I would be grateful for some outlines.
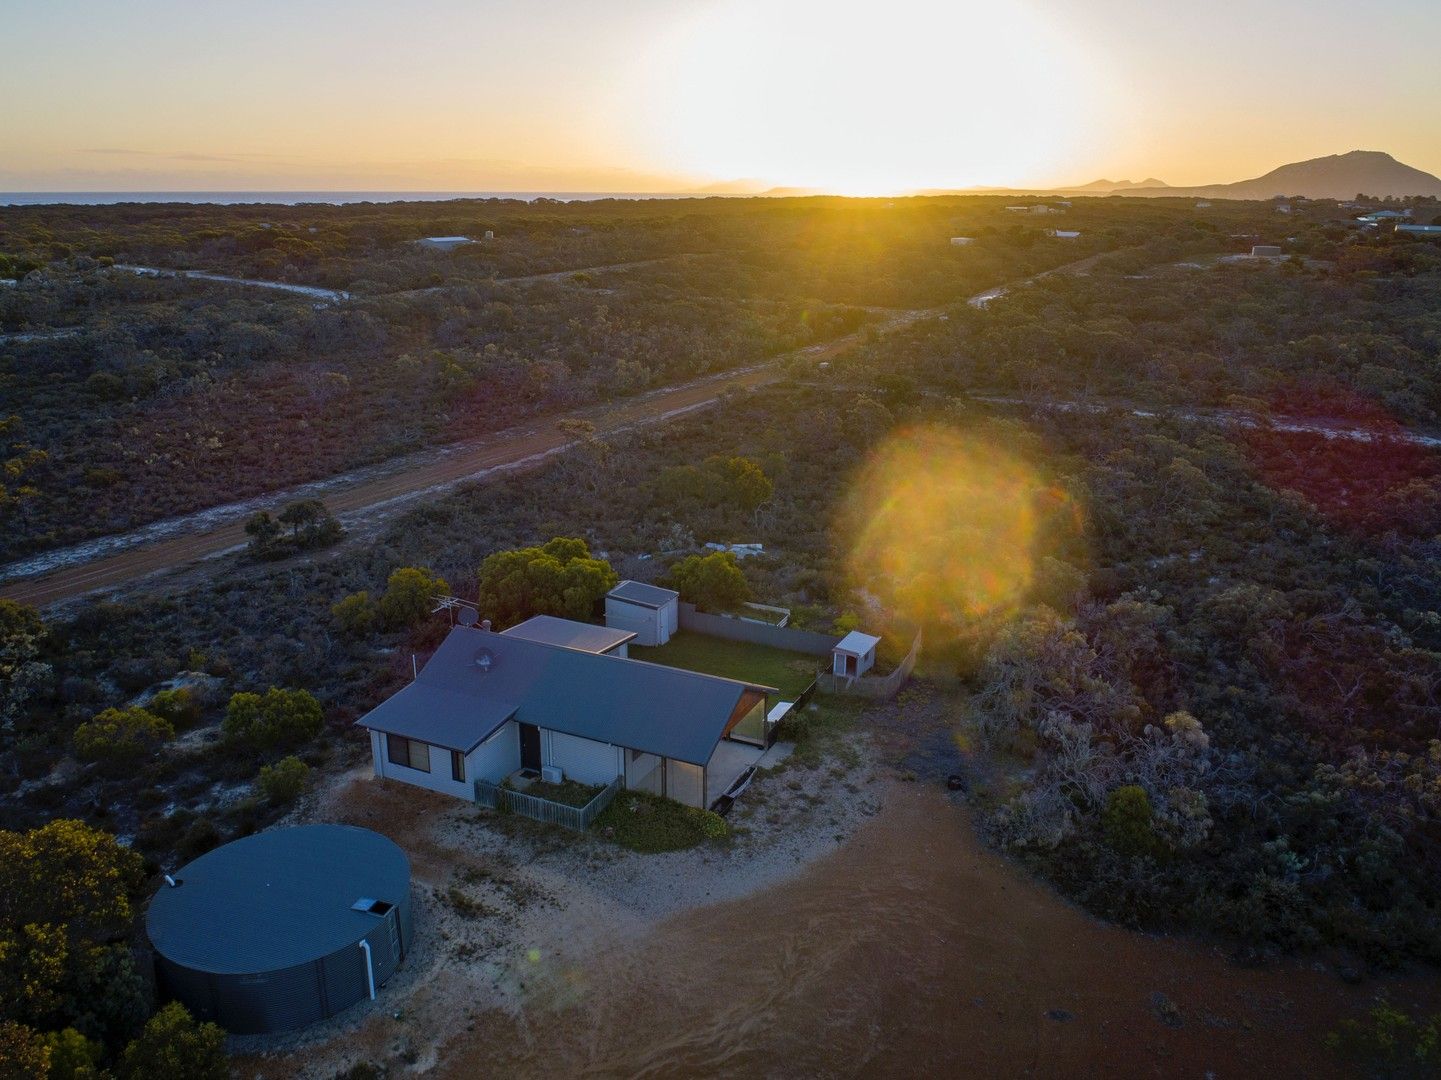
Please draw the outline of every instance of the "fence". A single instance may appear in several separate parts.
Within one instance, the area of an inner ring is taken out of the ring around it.
[[[559,825],[577,831],[585,831],[613,799],[622,786],[622,777],[617,776],[583,807],[577,807],[557,802],[480,780],[475,781],[476,802],[486,808],[512,812],[535,820]]]
[[[737,617],[699,612],[692,603],[680,602],[678,616],[679,628],[715,637],[819,656],[828,656],[839,639],[835,636],[788,627],[781,627]]]
[[[862,677],[840,676],[827,672],[820,673],[815,686],[823,692],[854,695],[880,699],[888,699],[894,696],[909,678],[917,662],[922,642],[922,634],[918,631],[908,654],[892,672],[885,676],[875,676],[868,674]]]

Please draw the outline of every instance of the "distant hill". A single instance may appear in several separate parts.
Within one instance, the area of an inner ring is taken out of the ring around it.
[[[1258,178],[1231,183],[1191,187],[1149,186],[1127,189],[1126,195],[1146,197],[1172,196],[1250,200],[1265,200],[1279,195],[1321,199],[1352,199],[1358,194],[1401,197],[1428,196],[1441,197],[1441,178],[1399,162],[1390,155],[1379,151],[1353,151],[1348,153],[1284,165]]]
[[[1098,180],[1066,190],[1074,193],[1089,192],[1107,192],[1140,188],[1165,188],[1169,186],[1163,181],[1153,178],[1148,178],[1138,182],[1127,180],[1112,181],[1105,179]]]

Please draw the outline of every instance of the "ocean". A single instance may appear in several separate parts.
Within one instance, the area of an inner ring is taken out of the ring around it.
[[[704,197],[682,193],[512,192],[354,191],[169,191],[77,192],[0,192],[0,205],[42,205],[51,204],[110,205],[128,203],[255,204],[296,205],[308,203],[338,205],[372,202],[379,203],[412,201],[435,202],[465,199],[506,199],[533,201],[544,198],[562,201],[591,201],[616,198],[631,199],[664,199]]]

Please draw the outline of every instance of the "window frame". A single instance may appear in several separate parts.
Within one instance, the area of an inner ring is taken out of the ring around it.
[[[451,773],[453,781],[460,783],[465,783],[465,757],[460,751],[454,750],[450,750],[451,762]]]
[[[402,736],[387,733],[387,760],[392,764],[426,773],[431,773],[429,744]],[[416,764],[417,757],[421,759],[424,764]]]

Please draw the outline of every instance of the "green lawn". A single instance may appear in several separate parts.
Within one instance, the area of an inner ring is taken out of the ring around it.
[[[649,647],[630,646],[629,655],[635,659],[776,687],[784,700],[792,700],[811,683],[822,666],[824,658],[723,639],[681,630],[665,646]]]
[[[655,853],[685,849],[707,841],[724,839],[727,834],[726,821],[714,813],[643,792],[622,791],[598,817],[592,827],[602,835],[622,846],[644,853]]]

